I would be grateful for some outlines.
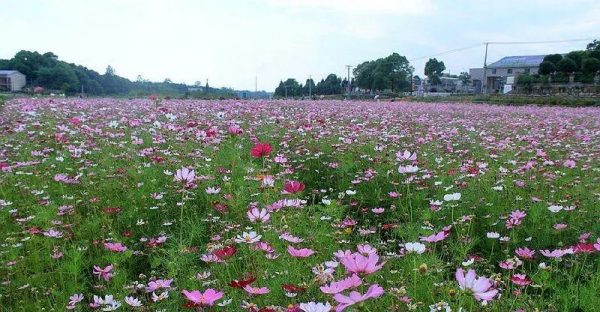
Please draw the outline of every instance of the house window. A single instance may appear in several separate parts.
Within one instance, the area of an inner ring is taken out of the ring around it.
[[[507,68],[507,73],[510,74],[511,74],[513,73],[513,69],[509,68],[508,70]]]
[[[492,74],[496,74],[497,72],[497,70],[496,69],[492,69]]]
[[[525,70],[525,74],[530,74],[531,72],[531,68],[526,68]]]

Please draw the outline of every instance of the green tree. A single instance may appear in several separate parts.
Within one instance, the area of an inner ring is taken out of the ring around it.
[[[303,88],[303,94],[305,95],[309,95],[309,93],[316,94],[316,86],[313,80],[314,79],[307,79],[305,84]]]
[[[363,89],[376,90],[382,90],[401,91],[410,89],[410,73],[415,70],[411,66],[406,57],[402,56],[397,53],[393,53],[388,57],[361,63],[354,70],[355,82],[357,86]]]
[[[444,62],[440,61],[439,61],[435,58],[431,59],[429,59],[427,63],[425,65],[424,74],[429,77],[429,79],[431,84],[436,85],[441,84],[441,81],[439,77],[443,74],[442,73],[446,68]]]
[[[547,55],[543,58],[543,62],[549,62],[555,65],[557,65],[559,61],[563,59],[563,56],[560,54],[549,54],[551,55]]]
[[[582,63],[582,70],[584,73],[593,74],[597,73],[600,69],[600,60],[599,60],[595,58],[586,58]]]
[[[600,41],[596,40],[593,40],[593,42],[589,43],[586,48],[586,50],[591,51],[596,50],[600,50]]]
[[[569,74],[570,74],[578,70],[578,68],[577,63],[573,60],[567,57],[558,62],[557,66],[557,70],[562,73]]]
[[[471,84],[471,75],[467,72],[461,72],[459,76],[459,78],[463,85],[467,85]]]
[[[572,60],[576,63],[577,69],[574,71],[579,71],[581,68],[582,63],[585,57],[586,59],[587,55],[586,51],[571,51],[573,52],[569,52],[566,57]]]
[[[539,66],[539,68],[538,73],[541,75],[546,75],[553,74],[555,71],[556,73],[556,66],[553,62],[547,61],[543,61]]]
[[[57,90],[61,89],[64,91],[69,93],[76,92],[79,85],[79,80],[75,72],[68,64],[62,62],[53,67],[44,67],[39,69],[36,73],[36,77],[35,83],[40,86],[51,89]],[[65,84],[68,88],[64,89]]]

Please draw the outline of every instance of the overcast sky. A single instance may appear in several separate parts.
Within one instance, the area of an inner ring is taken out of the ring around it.
[[[272,92],[280,80],[293,77],[304,83],[310,74],[316,81],[331,73],[347,76],[344,65],[354,65],[397,52],[411,60],[488,41],[535,41],[592,38],[600,38],[600,0],[506,0],[502,1],[390,0],[94,0],[0,0],[0,24],[3,30],[0,39],[0,58],[11,58],[18,50],[52,51],[62,60],[84,65],[103,74],[108,64],[113,66],[119,75],[132,79],[139,75],[154,81],[170,80],[191,84],[209,79],[209,85],[253,90],[257,75],[259,88]],[[527,45],[490,45],[489,63],[507,55],[547,54],[585,48],[586,42]],[[456,74],[469,68],[482,66],[485,49],[481,46],[436,58],[445,62],[448,72]],[[425,60],[411,62],[418,75],[422,76]]]

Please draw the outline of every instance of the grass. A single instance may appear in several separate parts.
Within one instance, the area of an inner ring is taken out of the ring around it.
[[[322,292],[319,287],[349,276],[341,263],[328,274],[324,271],[338,250],[356,252],[359,245],[370,244],[385,264],[377,271],[359,274],[363,284],[353,289],[364,294],[371,285],[380,285],[385,293],[348,308],[344,311],[430,311],[430,305],[446,303],[455,311],[594,311],[600,304],[600,263],[595,244],[600,234],[598,149],[600,144],[597,108],[517,107],[464,104],[390,103],[323,101],[197,101],[163,100],[160,106],[149,100],[101,99],[55,101],[20,99],[7,102],[0,111],[4,117],[0,139],[0,236],[3,242],[0,248],[0,311],[58,311],[72,305],[76,311],[100,311],[105,305],[93,309],[94,296],[112,295],[122,305],[116,311],[179,311],[187,301],[180,291],[213,289],[224,294],[209,311],[250,311],[253,304],[264,311],[296,311],[300,304],[312,301],[338,303],[333,297]],[[454,275],[458,268],[471,269],[490,280],[498,295],[485,304],[460,287]],[[251,286],[269,288],[269,294],[254,296],[228,285],[233,280],[244,279],[247,273],[258,279]],[[236,237],[254,230],[274,251],[256,250],[257,244],[236,243]],[[227,245],[238,249],[224,264],[200,260]],[[271,208],[269,222],[252,224],[246,215],[253,208]],[[258,141],[269,143],[273,151],[258,159],[249,153]],[[291,256],[287,246],[312,249],[316,253],[304,259]],[[421,254],[407,254],[403,244],[420,241],[428,248]],[[196,170],[188,184],[176,181],[177,171],[185,167]],[[172,279],[171,287],[146,292],[151,281]],[[282,193],[288,181],[299,181],[306,189],[290,194]],[[282,199],[302,199],[300,207],[272,208]],[[94,265],[103,268],[114,265],[108,281],[94,274]],[[541,255],[545,249],[573,251],[556,259]],[[294,297],[281,288],[285,283],[307,288]],[[521,287],[510,280],[517,274],[525,274],[531,284]],[[110,242],[123,244],[128,250],[114,253],[104,246]],[[517,247],[536,250],[531,260],[516,254]],[[509,215],[518,209],[527,215],[508,226]],[[436,242],[423,242],[422,237],[445,232],[447,236]],[[415,161],[398,159],[396,152],[416,152]],[[279,238],[283,232],[305,240],[295,244]],[[419,171],[402,175],[397,169],[409,165],[417,166]],[[240,126],[244,133],[235,136],[228,131],[232,122]],[[137,297],[144,307],[131,307],[124,298]],[[444,200],[446,194],[461,193],[459,201]],[[82,302],[68,303],[74,294],[83,294]],[[274,177],[273,186],[262,184],[265,176]],[[563,207],[555,214],[547,208],[554,205]],[[206,193],[209,186],[220,189],[217,194]],[[50,228],[62,233],[59,238],[51,236]],[[498,233],[502,239],[487,238],[491,232]],[[165,292],[169,297],[151,300]],[[517,267],[501,268],[509,263]]]

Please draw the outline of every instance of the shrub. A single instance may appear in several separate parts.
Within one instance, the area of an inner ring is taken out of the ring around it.
[[[548,75],[554,73],[556,70],[556,65],[552,62],[548,61],[544,61],[540,64],[539,69],[539,74],[544,75]]]
[[[584,73],[593,74],[597,73],[600,69],[600,60],[599,60],[595,58],[586,58],[582,63],[582,70]]]
[[[569,74],[574,72],[578,70],[578,68],[577,63],[573,60],[569,58],[565,58],[558,62],[558,63],[556,67],[559,72]]]
[[[555,65],[564,58],[562,56],[561,54],[552,54],[544,57],[543,62],[549,62]]]

